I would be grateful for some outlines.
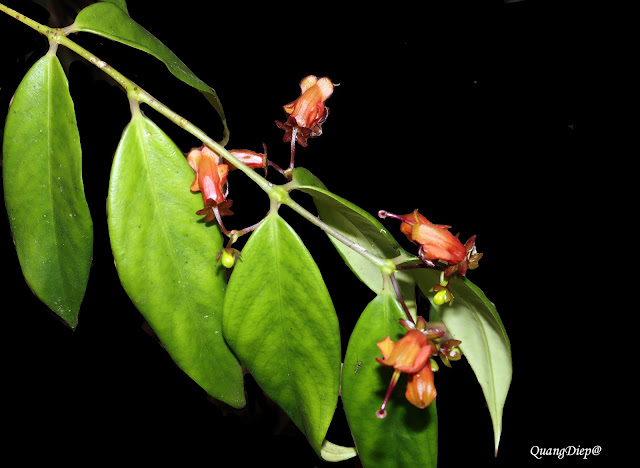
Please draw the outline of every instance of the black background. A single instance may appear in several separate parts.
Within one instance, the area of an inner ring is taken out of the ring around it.
[[[597,28],[586,20],[580,2],[430,2],[418,8],[402,1],[346,7],[339,2],[301,6],[295,3],[221,6],[216,2],[183,1],[170,6],[130,0],[129,14],[171,48],[198,76],[219,92],[232,133],[228,147],[259,150],[265,141],[271,160],[286,166],[289,150],[273,120],[284,120],[282,106],[299,96],[298,81],[308,74],[328,76],[339,85],[327,103],[331,110],[322,135],[297,153],[297,164],[311,170],[332,190],[374,214],[381,209],[403,214],[417,208],[434,223],[449,224],[465,239],[476,233],[482,266],[468,275],[496,305],[512,343],[514,377],[505,407],[500,452],[494,459],[492,426],[479,385],[464,361],[437,374],[439,423],[439,466],[604,466],[614,455],[615,428],[609,418],[618,383],[611,369],[624,343],[610,339],[611,329],[602,312],[621,295],[594,258],[621,259],[615,247],[592,246],[590,239],[606,237],[611,226],[593,211],[611,191],[608,161],[594,163],[603,131],[594,118],[599,89]],[[2,423],[10,434],[4,456],[19,452],[24,460],[75,460],[90,466],[99,461],[176,462],[183,466],[232,466],[223,458],[231,454],[234,466],[356,466],[352,460],[330,465],[318,459],[300,433],[247,377],[248,409],[237,412],[213,401],[176,366],[151,334],[119,284],[108,241],[105,207],[111,159],[129,115],[126,94],[85,63],[59,51],[68,73],[83,146],[84,182],[95,231],[93,268],[76,331],[69,330],[31,293],[20,272],[5,213],[1,216],[3,376],[5,390]],[[216,114],[198,93],[174,78],[159,61],[108,40],[81,34],[73,38],[215,138],[221,135]],[[324,235],[284,207],[281,214],[297,229],[317,261],[334,300],[345,343],[359,313],[374,296],[348,270]],[[3,120],[11,95],[29,66],[47,50],[44,38],[4,14],[0,18],[2,59],[0,116]],[[240,228],[258,221],[268,209],[268,199],[241,174],[229,177],[235,215],[227,221],[228,227]],[[531,446],[562,447],[603,447],[600,457],[537,460],[530,455]],[[46,11],[28,1],[4,2],[39,21],[61,27],[71,23],[73,15],[48,17]],[[142,108],[185,152],[200,143],[148,108]],[[351,444],[340,406],[327,436],[334,443]],[[398,222],[383,222],[409,250],[413,248],[397,231]]]

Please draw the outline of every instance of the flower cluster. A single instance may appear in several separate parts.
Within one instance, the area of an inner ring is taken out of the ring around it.
[[[405,396],[410,403],[419,408],[425,408],[433,402],[437,394],[434,383],[433,371],[437,371],[438,367],[432,357],[439,355],[443,363],[450,367],[450,361],[460,359],[461,355],[459,348],[460,341],[451,339],[445,329],[443,324],[427,323],[422,316],[415,323],[402,319],[398,321],[408,330],[402,338],[395,342],[388,336],[376,344],[384,357],[376,359],[380,364],[395,368],[384,400],[376,415],[381,419],[386,417],[386,406],[401,373],[407,374],[407,385]]]
[[[406,330],[405,334],[395,342],[388,336],[376,343],[383,356],[375,358],[381,365],[393,368],[393,373],[383,402],[376,414],[378,418],[385,418],[388,401],[402,373],[408,377],[405,396],[410,403],[419,408],[426,408],[435,400],[437,393],[434,382],[434,373],[439,368],[434,358],[438,356],[444,365],[451,367],[451,362],[461,359],[460,341],[452,338],[443,323],[427,323],[423,317],[418,317],[417,321],[400,319],[400,323]],[[440,282],[430,290],[435,292],[434,300],[436,304],[452,303],[453,296],[449,288],[450,281],[454,276],[464,277],[469,269],[476,269],[482,254],[476,251],[475,234],[464,244],[448,230],[452,226],[433,224],[415,209],[407,215],[398,215],[384,211],[379,212],[380,218],[391,217],[401,221],[400,230],[411,242],[419,246],[418,251],[419,264],[406,268],[425,267],[441,269]],[[322,126],[330,113],[324,102],[332,95],[334,86],[330,79],[309,75],[300,82],[301,94],[299,98],[283,107],[288,116],[287,122],[276,121],[277,126],[285,131],[283,141],[291,143],[291,159],[289,167],[285,172],[272,162],[267,161],[265,146],[263,154],[247,150],[229,150],[234,157],[250,168],[263,168],[266,176],[268,164],[290,179],[294,166],[295,144],[307,147],[307,139],[322,135]],[[206,145],[191,150],[186,158],[195,172],[195,178],[191,186],[192,191],[202,193],[204,208],[196,213],[204,215],[207,222],[216,219],[222,229],[229,237],[229,245],[217,253],[216,261],[228,268],[232,268],[241,253],[230,247],[238,236],[255,228],[260,223],[241,231],[226,231],[221,220],[222,216],[231,215],[232,201],[228,199],[228,173],[237,168]]]

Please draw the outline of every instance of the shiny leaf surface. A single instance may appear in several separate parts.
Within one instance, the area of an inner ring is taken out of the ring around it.
[[[125,130],[115,155],[111,176],[108,201],[108,223],[113,253],[120,279],[129,297],[144,316],[176,363],[212,396],[234,407],[242,407],[245,403],[241,366],[223,339],[221,324],[221,314],[225,289],[224,268],[216,265],[216,254],[222,247],[222,239],[218,226],[206,226],[195,212],[202,207],[202,196],[189,190],[194,175],[183,154],[157,126],[137,111]]]
[[[418,285],[431,302],[440,320],[444,322],[454,339],[461,340],[460,348],[476,376],[485,396],[493,424],[495,448],[497,454],[501,434],[503,409],[512,378],[512,363],[510,343],[505,329],[494,305],[489,301],[481,290],[466,278],[450,281],[450,288],[454,296],[453,305],[434,305],[433,300],[434,293],[428,290],[439,281],[439,271],[425,269],[412,271]]]
[[[92,257],[93,238],[92,223],[83,188],[81,149],[74,108],[68,89],[67,79],[56,56],[49,52],[35,64],[24,78],[17,90],[7,117],[3,150],[3,175],[6,207],[21,267],[26,280],[34,293],[72,328],[77,325],[79,309],[86,289]]]
[[[309,440],[315,451],[320,454],[323,441],[336,407],[338,394],[341,356],[340,331],[331,299],[317,266],[295,231],[276,213],[271,213],[251,235],[232,274],[225,299],[223,318],[223,331],[226,340],[260,386],[288,415]]]

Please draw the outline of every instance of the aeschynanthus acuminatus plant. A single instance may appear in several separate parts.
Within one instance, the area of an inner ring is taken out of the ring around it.
[[[250,373],[263,391],[289,416],[321,459],[335,461],[358,457],[364,467],[437,466],[437,387],[433,377],[440,363],[448,367],[465,356],[484,393],[492,421],[496,453],[501,433],[502,413],[512,374],[510,343],[493,303],[466,277],[481,261],[474,234],[464,244],[448,225],[429,222],[429,204],[425,200],[410,214],[395,214],[382,207],[375,217],[327,188],[314,174],[297,164],[315,137],[332,138],[322,125],[328,120],[332,94],[343,91],[328,77],[301,76],[297,98],[274,110],[274,125],[283,130],[287,163],[280,165],[266,148],[228,149],[229,133],[219,96],[156,38],[129,16],[124,0],[97,2],[81,10],[72,24],[64,28],[49,28],[0,3],[0,10],[48,38],[50,50],[32,66],[17,88],[6,121],[3,145],[3,174],[5,203],[22,272],[33,292],[71,328],[75,328],[89,277],[93,244],[93,222],[84,193],[80,137],[66,75],[56,55],[62,46],[74,52],[115,80],[128,96],[131,117],[115,150],[108,191],[107,220],[112,251],[121,285],[179,367],[212,397],[234,408],[245,407],[244,373]],[[225,132],[218,142],[132,81],[68,37],[81,32],[95,34],[144,51],[163,62],[178,79],[202,92],[220,116]],[[352,330],[344,357],[341,350],[340,321],[322,276],[303,240],[279,212],[282,205],[325,232],[349,268],[375,294]],[[249,226],[233,226],[233,179],[245,175],[269,198],[268,212],[256,214],[256,222]],[[195,148],[180,148],[140,109],[147,105],[202,142]],[[335,445],[325,438],[340,397],[354,444],[352,448]],[[314,214],[293,199],[291,193],[307,194],[318,211]],[[430,300],[429,311],[419,310],[414,299],[417,289]],[[403,233],[414,247],[406,251],[393,235]],[[241,249],[237,240],[247,235]],[[405,394],[395,388],[402,382]]]

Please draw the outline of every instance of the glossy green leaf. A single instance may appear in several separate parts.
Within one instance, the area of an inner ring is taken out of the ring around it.
[[[428,290],[439,282],[439,271],[424,269],[412,271],[421,289],[431,302],[433,307],[441,320],[447,327],[454,339],[461,340],[460,348],[473,370],[485,396],[492,420],[496,454],[498,449],[502,426],[503,409],[512,377],[512,363],[510,343],[505,329],[494,305],[489,301],[481,290],[466,278],[450,281],[450,288],[454,296],[453,304],[438,306],[433,303],[433,293]]]
[[[215,91],[198,77],[167,47],[158,39],[128,16],[128,14],[115,4],[102,2],[91,5],[83,9],[76,18],[72,28],[76,32],[85,32],[92,33],[143,51],[155,57],[163,62],[172,74],[182,81],[200,91],[216,110],[222,121],[224,128],[224,134],[221,142],[224,146],[228,140],[229,134],[226,119],[221,103]]]
[[[357,452],[365,468],[437,467],[437,415],[435,402],[423,410],[415,407],[405,399],[406,375],[401,377],[387,406],[387,418],[378,420],[376,413],[383,401],[393,372],[391,368],[380,365],[374,358],[382,356],[375,343],[389,336],[395,341],[407,332],[398,322],[398,318],[405,318],[404,313],[393,295],[385,290],[370,303],[362,314],[355,327],[349,341],[342,374],[342,397],[344,410],[356,445]]]
[[[223,320],[223,331],[226,340],[266,394],[279,405],[306,436],[319,455],[323,441],[336,407],[339,385],[341,350],[339,325],[331,299],[317,266],[297,234],[277,213],[271,213],[252,234],[244,248],[230,279],[224,305]]]
[[[83,188],[81,150],[73,103],[70,96],[66,77],[56,56],[49,52],[35,64],[24,78],[16,92],[6,120],[4,143],[3,177],[6,207],[21,267],[26,280],[36,295],[72,328],[77,325],[79,309],[86,289],[92,257],[93,236],[91,219]]]
[[[112,249],[121,283],[136,306],[144,316],[176,363],[213,397],[235,407],[242,407],[245,403],[241,366],[223,339],[221,317],[225,287],[224,268],[215,265],[217,252],[222,249],[222,239],[218,226],[206,226],[195,212],[203,206],[200,193],[191,193],[189,188],[194,176],[184,156],[171,140],[151,121],[136,110],[120,141],[113,163],[108,196],[108,223]]]
[[[124,0],[98,0],[107,3],[111,3],[116,5],[120,8],[126,13],[128,14],[128,10],[127,8],[126,1]]]
[[[323,183],[310,172],[303,168],[295,168],[292,179],[294,188],[311,195],[321,220],[356,244],[362,246],[370,252],[382,258],[395,258],[406,262],[415,258],[402,249],[395,239],[377,219],[363,209],[328,190]],[[329,236],[329,238],[345,262],[362,282],[370,288],[377,294],[381,292],[383,285],[383,278],[379,267],[349,247]],[[415,311],[414,280],[404,272],[397,272],[396,278],[400,286],[405,302],[413,312]]]

